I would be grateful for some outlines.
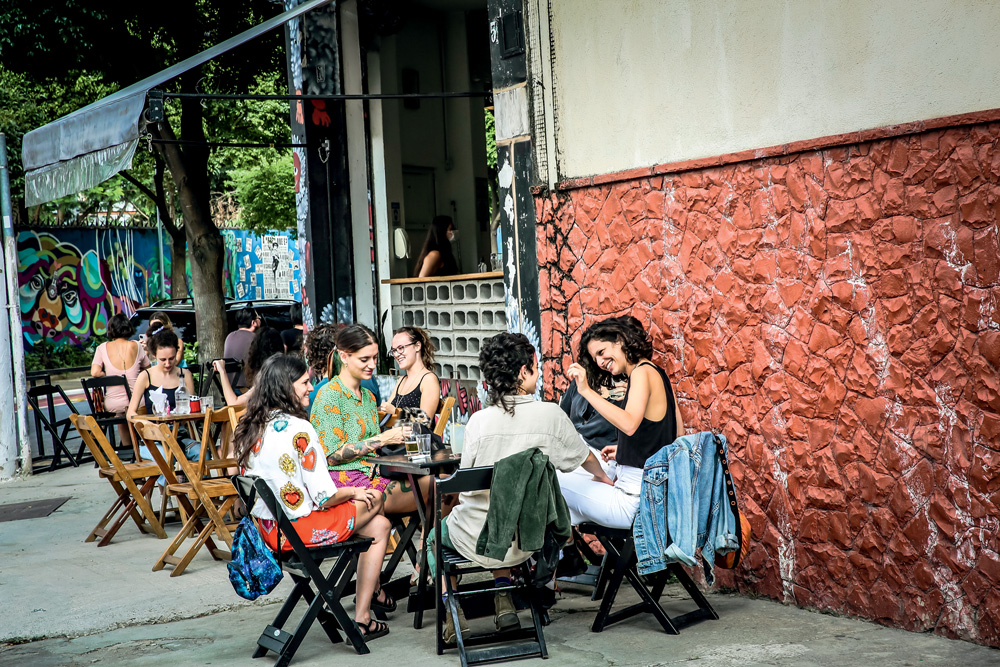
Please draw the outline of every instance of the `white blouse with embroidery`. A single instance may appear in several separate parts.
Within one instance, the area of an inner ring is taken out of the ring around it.
[[[319,507],[338,491],[327,469],[327,463],[320,439],[309,421],[283,414],[271,420],[265,428],[263,436],[252,449],[247,462],[247,474],[258,476],[265,480],[290,519],[303,518]],[[273,520],[272,516],[259,498],[251,511],[253,516],[263,519]]]

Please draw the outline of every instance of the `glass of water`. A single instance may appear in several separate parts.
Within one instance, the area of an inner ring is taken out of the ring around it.
[[[207,412],[210,410],[214,409],[214,396],[211,395],[201,396],[202,411]]]

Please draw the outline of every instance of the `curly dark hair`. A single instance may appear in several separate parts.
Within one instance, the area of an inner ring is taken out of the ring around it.
[[[319,378],[324,377],[327,372],[327,365],[331,352],[336,349],[337,326],[333,324],[321,323],[310,329],[306,336],[304,348],[309,365],[313,372],[314,377]]]
[[[298,356],[282,354],[272,355],[264,362],[255,379],[254,390],[248,401],[246,411],[240,420],[234,433],[234,447],[237,460],[241,466],[245,466],[253,446],[263,435],[268,423],[278,414],[285,414],[304,419],[309,419],[307,411],[296,399],[293,385],[308,369],[307,364]]]
[[[514,415],[514,406],[509,397],[517,394],[520,387],[519,374],[522,366],[533,372],[535,365],[535,349],[524,334],[503,332],[485,340],[479,354],[479,365],[487,384],[489,402],[500,407],[509,414]]]
[[[578,361],[586,370],[589,386],[596,388],[613,386],[613,376],[608,372],[600,368],[589,353],[588,344],[592,341],[600,341],[614,343],[620,343],[628,363],[634,364],[643,359],[651,359],[653,348],[649,335],[639,320],[632,316],[626,315],[606,319],[596,323],[587,328],[581,338],[578,349]]]
[[[423,365],[429,369],[433,369],[434,363],[434,355],[435,349],[426,331],[417,327],[402,327],[396,331],[396,334],[404,333],[409,337],[411,343],[421,343],[421,349],[420,354]]]
[[[246,359],[244,363],[244,376],[248,386],[253,386],[255,377],[267,359],[277,354],[284,352],[284,344],[278,331],[271,327],[262,327],[255,335],[248,349]]]

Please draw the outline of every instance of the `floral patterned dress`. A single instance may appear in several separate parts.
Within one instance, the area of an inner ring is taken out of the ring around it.
[[[367,439],[376,437],[380,432],[378,422],[378,405],[372,392],[362,386],[360,398],[345,386],[339,377],[335,377],[320,389],[313,403],[310,420],[318,433],[328,457],[347,445],[355,445]],[[372,453],[363,457],[329,467],[330,475],[337,487],[351,486],[385,491],[389,480],[378,475],[372,460],[377,454]]]
[[[295,530],[306,546],[321,546],[344,541],[353,533],[356,517],[354,502],[345,502],[324,509],[323,504],[338,491],[328,475],[319,438],[311,424],[305,420],[281,413],[269,421],[261,438],[251,450],[246,467],[246,472],[264,479],[291,521]],[[278,548],[278,531],[276,521],[259,498],[250,513],[259,519],[260,531],[266,544],[274,551]],[[281,550],[292,550],[288,540],[281,540]]]

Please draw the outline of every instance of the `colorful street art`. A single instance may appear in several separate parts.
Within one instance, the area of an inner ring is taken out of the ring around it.
[[[44,339],[56,344],[78,344],[93,334],[104,335],[112,311],[112,299],[106,287],[111,281],[107,263],[100,260],[94,248],[83,250],[76,244],[60,240],[51,234],[27,231],[18,234],[18,256],[19,298],[25,344],[31,346]]]
[[[115,228],[111,229],[82,229],[20,230],[17,236],[19,297],[25,348],[29,349],[43,339],[58,345],[83,345],[91,335],[105,335],[108,321],[116,311],[131,315],[139,308],[151,304],[169,293],[170,243],[164,238],[164,272],[168,283],[164,292],[158,254],[158,237],[155,229]],[[224,286],[227,298],[240,300],[282,298],[299,300],[301,296],[298,247],[286,232],[259,237],[245,230],[222,230],[226,248]]]
[[[287,232],[274,233],[259,237],[244,230],[223,229],[222,233],[226,249],[226,257],[224,267],[224,286],[227,298],[240,300],[263,299],[288,299],[301,300],[299,253],[298,246]]]

